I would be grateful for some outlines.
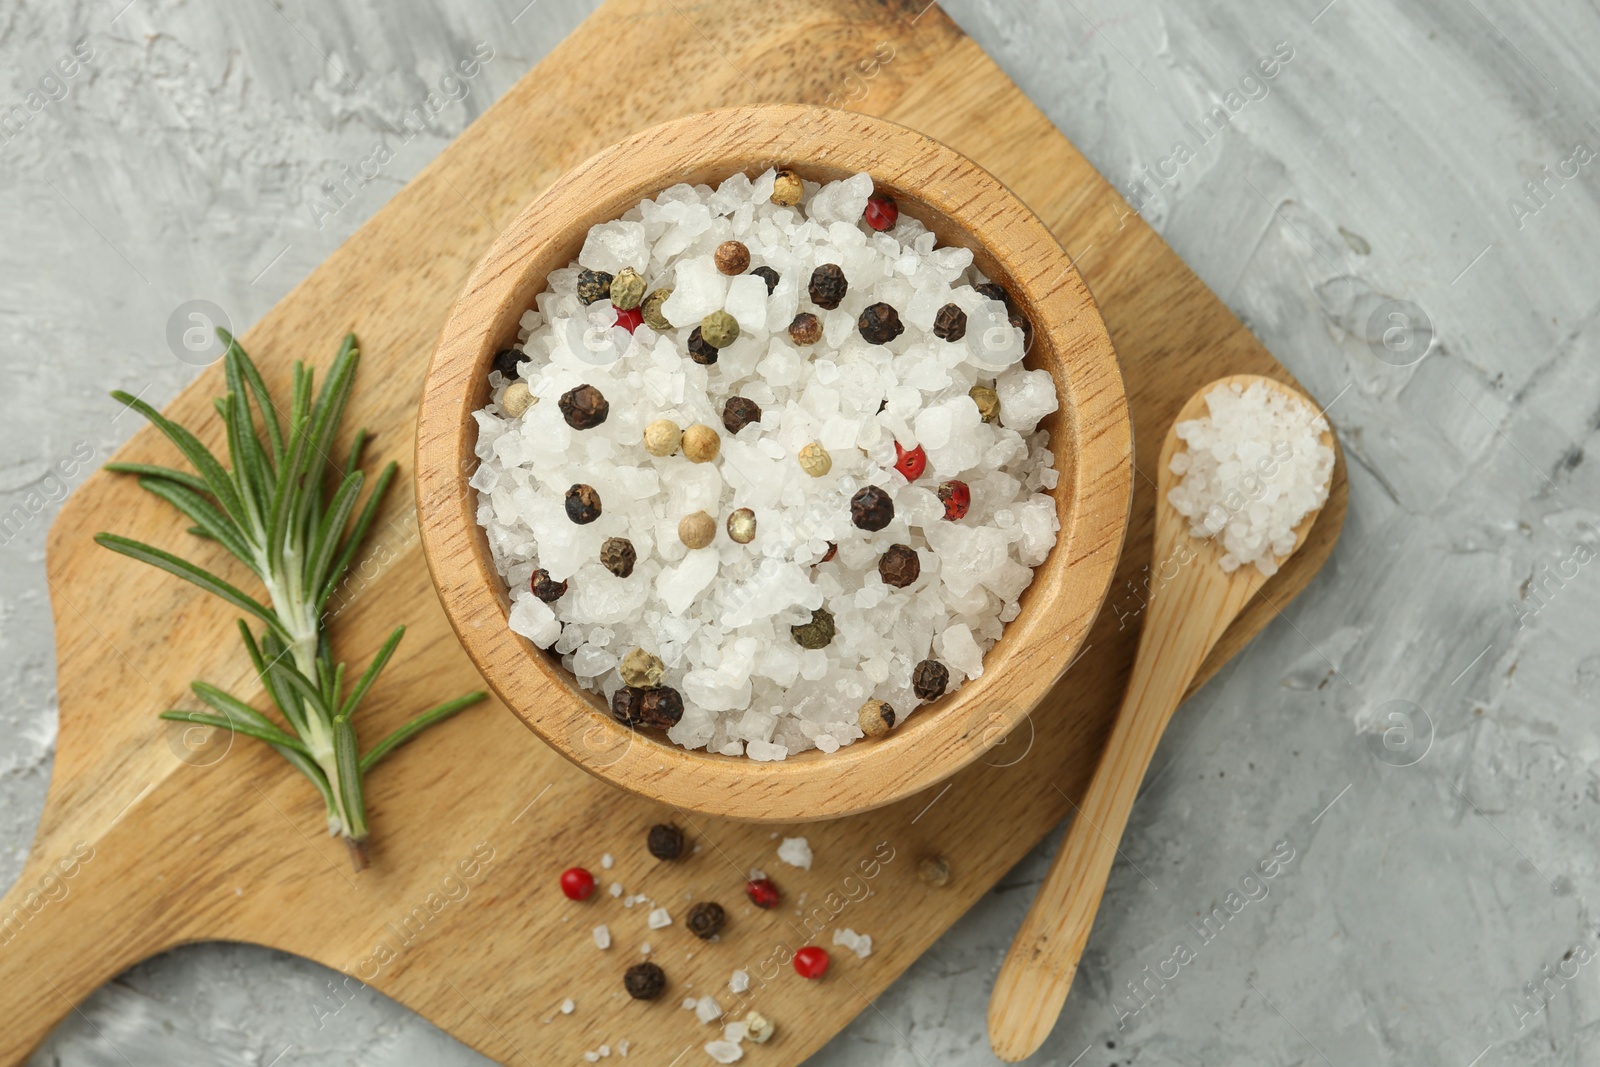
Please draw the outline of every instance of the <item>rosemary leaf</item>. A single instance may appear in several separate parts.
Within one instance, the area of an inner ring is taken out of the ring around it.
[[[286,638],[290,636],[277,616],[267,608],[238,589],[194,564],[149,545],[114,534],[100,533],[95,536],[96,542],[107,548],[158,567],[186,580],[257,616]]]
[[[383,739],[361,758],[360,769],[364,774],[393,751],[430,726],[439,723],[487,697],[487,692],[477,691],[454,699],[422,713]]]
[[[159,713],[161,718],[174,721],[183,721],[210,726],[239,733],[265,741],[276,746],[289,748],[303,755],[310,756],[302,743],[279,730],[265,727],[221,715],[215,715],[196,711],[170,710]]]
[[[155,465],[119,462],[111,462],[104,465],[105,470],[167,480],[184,486],[200,494],[210,494],[210,488],[203,479],[187,473]]]

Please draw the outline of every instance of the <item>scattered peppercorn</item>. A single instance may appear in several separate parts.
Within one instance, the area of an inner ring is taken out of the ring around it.
[[[903,588],[915,582],[920,575],[920,560],[916,551],[909,546],[902,544],[894,544],[881,556],[878,565],[879,575],[884,584],[898,588]]]
[[[1021,330],[1023,334],[1024,353],[1031,351],[1034,338],[1034,330],[1031,320],[1018,311],[1013,311],[1008,318],[1009,324],[1013,327]]]
[[[958,521],[966,515],[969,509],[971,496],[969,487],[965,482],[958,480],[951,480],[941,484],[936,492],[944,506],[945,512],[944,516],[947,521]]]
[[[949,864],[941,857],[929,857],[922,860],[919,864],[917,870],[919,879],[930,886],[942,887],[948,884],[951,874]]]
[[[514,418],[519,418],[532,406],[537,402],[537,398],[533,396],[527,382],[520,380],[516,380],[507,385],[502,394],[500,405],[506,414]]]
[[[653,857],[666,861],[676,860],[682,854],[685,841],[683,831],[674,824],[655,824],[650,827],[647,834],[647,849]]]
[[[670,456],[679,450],[682,434],[678,426],[670,419],[657,419],[646,426],[643,436],[644,447],[649,454],[660,457]]]
[[[532,592],[537,598],[546,603],[551,603],[559,599],[567,591],[568,585],[566,581],[557,582],[552,580],[547,570],[540,568],[533,572],[530,584]]]
[[[601,564],[609,571],[619,578],[628,578],[633,571],[637,561],[637,553],[630,539],[619,537],[610,537],[603,542],[599,556]]]
[[[767,1017],[752,1009],[744,1018],[747,1038],[756,1044],[764,1044],[772,1037],[775,1029],[774,1025]]]
[[[993,423],[1000,416],[1000,404],[997,392],[992,388],[981,385],[975,385],[969,391],[969,395],[973,400],[978,409],[982,423]]]
[[[698,902],[690,909],[686,922],[689,930],[702,940],[709,940],[716,936],[724,928],[726,921],[726,912],[720,905],[713,902]]]
[[[708,425],[697,423],[687,428],[682,435],[681,446],[685,455],[691,462],[702,463],[715,460],[720,451],[720,437],[714,429]]]
[[[560,886],[563,893],[570,899],[580,901],[588,898],[593,892],[596,884],[593,875],[582,867],[574,867],[566,870],[560,875]]]
[[[781,895],[776,885],[768,878],[763,877],[749,881],[746,886],[746,893],[752,903],[758,907],[769,910],[777,907],[781,900]]]
[[[738,321],[726,311],[718,310],[710,313],[703,319],[699,328],[703,340],[717,349],[725,348],[738,339],[740,332]]]
[[[796,951],[793,961],[794,970],[801,976],[808,979],[819,979],[826,973],[830,962],[829,954],[820,946],[806,946]]]
[[[808,312],[800,312],[795,317],[788,328],[791,340],[798,345],[805,346],[815,345],[821,338],[823,333],[822,324],[816,316]]]
[[[618,309],[615,313],[614,325],[624,328],[631,334],[643,323],[643,313],[638,307],[628,309]]]
[[[773,293],[780,279],[778,272],[769,266],[761,266],[751,270],[750,274],[760,277],[765,281],[769,296]]]
[[[739,508],[730,513],[725,523],[729,538],[738,544],[748,544],[754,539],[756,532],[756,520],[754,512],[748,508]]]
[[[507,348],[496,353],[492,363],[492,369],[499,372],[504,378],[511,379],[517,377],[521,363],[528,361],[529,357],[523,352],[514,348]]]
[[[848,282],[840,266],[836,264],[825,264],[816,268],[811,277],[808,288],[808,294],[815,305],[826,310],[837,309],[848,291]]]
[[[662,304],[672,295],[672,288],[658,288],[648,294],[641,305],[641,310],[644,323],[659,332],[672,328],[672,324],[666,319],[661,310]]]
[[[736,396],[726,400],[722,414],[724,425],[730,434],[736,434],[750,424],[761,422],[762,410],[758,404],[748,398]]]
[[[663,661],[658,657],[637,646],[623,657],[619,670],[626,687],[653,688],[660,684],[665,669]]]
[[[941,308],[935,318],[933,331],[937,337],[948,342],[955,342],[964,338],[967,328],[967,313],[953,302]]]
[[[750,255],[748,247],[740,241],[729,240],[719,244],[714,253],[714,262],[719,272],[730,277],[745,273],[749,269]]]
[[[611,699],[611,711],[614,719],[620,723],[632,727],[644,725],[640,710],[646,689],[625,685],[614,692]]]
[[[988,299],[1003,303],[1009,311],[1012,305],[1010,294],[999,284],[992,282],[986,282],[975,286],[976,291]]]
[[[715,520],[704,511],[697,511],[684,516],[678,524],[678,534],[681,542],[692,551],[709,546],[715,538],[716,526]]]
[[[895,443],[896,457],[894,468],[909,481],[914,481],[926,471],[927,458],[924,448],[919,445],[907,451],[897,440]]]
[[[879,302],[868,306],[858,318],[858,330],[863,338],[873,344],[887,344],[900,336],[904,331],[904,327],[896,310],[887,303]]]
[[[892,229],[898,218],[898,207],[894,198],[886,194],[878,194],[869,198],[864,210],[864,219],[870,228],[880,233]]]
[[[596,520],[601,514],[602,509],[600,497],[593,487],[579,483],[570,487],[565,496],[565,510],[569,519],[579,525],[586,525]]]
[[[858,711],[858,724],[865,735],[869,737],[878,737],[888,733],[896,721],[896,717],[891,705],[884,701],[876,699],[868,699]]]
[[[949,677],[948,669],[942,663],[930,658],[919,662],[914,669],[912,678],[914,694],[923,701],[932,701],[943,695],[948,687]]]
[[[684,707],[681,693],[670,687],[662,686],[646,690],[640,703],[639,712],[643,725],[666,729],[676,725],[682,718]]]
[[[638,1000],[654,1000],[665,990],[666,977],[662,968],[653,962],[645,961],[629,967],[624,976],[624,986],[631,998]]]
[[[809,650],[822,649],[831,643],[836,633],[833,614],[823,607],[812,611],[810,622],[791,626],[792,637],[796,643]]]
[[[867,486],[857,491],[851,499],[850,508],[852,522],[858,528],[872,532],[882,530],[892,521],[894,514],[894,503],[886,491],[876,486]]]
[[[577,285],[577,295],[581,303],[587,306],[599,300],[609,298],[613,276],[606,272],[584,270],[579,273]]]
[[[612,279],[609,289],[610,300],[617,309],[637,309],[645,296],[647,287],[644,279],[633,267],[625,267]]]
[[[591,385],[585,384],[576,387],[563,394],[558,401],[559,408],[568,425],[577,430],[591,429],[605,423],[609,413],[609,403],[598,389]]]
[[[702,327],[696,326],[691,332],[687,340],[687,349],[692,360],[697,364],[709,366],[717,363],[719,356],[718,349],[705,340],[702,333]]]
[[[831,561],[837,553],[838,547],[835,542],[828,542],[828,548],[824,554],[818,562],[825,563]]]
[[[803,181],[793,170],[783,169],[777,172],[771,197],[772,203],[782,206],[792,206],[799,203],[803,196]]]
[[[798,454],[798,461],[803,471],[813,477],[821,477],[827,474],[831,469],[832,462],[831,457],[819,442],[813,441],[802,447]]]

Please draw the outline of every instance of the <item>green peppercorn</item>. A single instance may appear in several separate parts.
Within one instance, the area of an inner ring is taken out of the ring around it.
[[[617,309],[626,310],[638,307],[646,292],[646,284],[642,276],[631,267],[624,267],[612,280],[609,291],[611,302]]]
[[[820,608],[813,611],[809,622],[791,626],[792,637],[796,643],[809,650],[822,649],[831,643],[836,634],[834,618],[831,612],[824,608]]]
[[[647,295],[641,306],[643,323],[659,333],[672,328],[672,324],[664,316],[661,309],[663,304],[672,294],[672,288],[658,288]]]
[[[636,551],[630,539],[619,537],[610,537],[603,543],[600,552],[600,561],[605,568],[619,578],[628,578],[632,573],[637,561]]]
[[[702,338],[705,342],[718,349],[726,348],[739,338],[740,330],[737,320],[728,312],[719,310],[711,313],[703,319],[700,328]]]

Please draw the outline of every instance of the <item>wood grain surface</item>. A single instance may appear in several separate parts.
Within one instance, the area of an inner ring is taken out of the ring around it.
[[[517,218],[481,262],[451,314],[425,381],[417,423],[417,497],[421,539],[442,603],[469,656],[508,707],[558,751],[605,781],[651,800],[706,815],[774,822],[808,821],[860,813],[934,786],[987,753],[1048,694],[1082,644],[1115,574],[1130,509],[1131,428],[1119,366],[1095,303],[1060,245],[1034,214],[988,173],[946,146],[903,126],[847,110],[767,104],[702,113],[645,129],[574,168]],[[520,318],[552,270],[569,265],[592,225],[610,221],[675,182],[718,183],[737,171],[759,175],[775,160],[811,181],[834,181],[863,171],[947,245],[968,246],[985,276],[1004,285],[1035,329],[1026,365],[1050,372],[1062,407],[1044,420],[1060,481],[1053,494],[1061,532],[1021,600],[1021,612],[984,656],[984,673],[944,699],[917,709],[888,736],[829,753],[813,750],[770,763],[681,748],[656,731],[632,730],[614,721],[601,699],[581,688],[555,657],[509,631],[509,601],[476,518],[479,494],[467,484],[476,467],[477,411],[489,402],[488,373],[496,352],[515,342]]]
[[[642,853],[643,828],[671,813],[602,785],[541,744],[501,706],[475,708],[389,760],[368,782],[374,866],[358,877],[319,827],[320,800],[272,754],[241,740],[205,766],[155,713],[185,703],[186,684],[197,676],[246,696],[253,691],[225,604],[91,544],[92,533],[108,528],[172,547],[187,540],[181,519],[128,480],[97,473],[69,498],[52,529],[46,556],[58,647],[60,724],[55,767],[35,846],[0,915],[0,1063],[17,1063],[83,997],[130,964],[175,945],[217,937],[270,945],[327,963],[410,1006],[488,1056],[508,1065],[571,1061],[587,1049],[629,1038],[639,1063],[664,1065],[713,1034],[673,1004],[686,990],[719,992],[738,965],[756,976],[747,998],[780,1026],[762,1061],[794,1064],[816,1049],[896,977],[1070,809],[1102,747],[1131,662],[1152,527],[1155,455],[1168,422],[1196,387],[1225,372],[1253,372],[1287,380],[1286,372],[1009,81],[936,7],[876,0],[713,0],[687,9],[668,0],[612,0],[563,43],[242,338],[276,388],[284,388],[292,359],[330,360],[342,333],[355,329],[366,353],[348,423],[377,430],[373,461],[395,459],[410,474],[414,409],[428,355],[471,269],[517,212],[564,170],[638,128],[712,106],[791,100],[844,105],[901,122],[952,145],[1006,182],[1055,232],[1095,294],[1122,361],[1135,425],[1135,496],[1120,577],[1078,661],[1031,719],[989,757],[940,788],[863,816],[805,828],[818,856],[809,873],[778,866],[768,828],[678,816],[702,849],[690,861],[659,866]],[[472,688],[478,680],[432,595],[405,492],[394,493],[332,629],[340,655],[363,661],[396,621],[410,625],[404,646],[367,702],[364,737],[380,736],[426,700]],[[603,896],[580,908],[556,894],[556,873],[606,850],[619,857],[612,878],[682,912],[686,893],[730,906],[730,926],[718,946],[692,942],[681,926],[646,932],[642,913]],[[1223,636],[1195,682],[1208,678],[1309,581],[1337,538],[1347,500],[1343,468],[1308,544]],[[803,983],[775,960],[846,925],[876,938],[869,960],[838,953],[827,980]],[[671,977],[664,1003],[628,1002],[619,975],[647,939]],[[221,391],[220,368],[209,369],[167,411],[218,439],[209,399]],[[743,906],[738,885],[752,864],[772,870],[789,895],[784,910],[759,914]],[[147,428],[118,453],[121,460],[171,462],[169,449]],[[945,855],[955,878],[940,890],[916,880],[918,858]],[[599,953],[588,930],[609,923],[615,946]]]

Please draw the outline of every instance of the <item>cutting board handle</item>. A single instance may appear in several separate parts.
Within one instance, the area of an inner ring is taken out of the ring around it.
[[[159,826],[151,825],[152,796],[135,803],[103,833],[68,843],[65,834],[42,831],[18,880],[0,902],[0,1038],[0,1067],[21,1064],[45,1036],[89,994],[131,965],[181,942],[191,913],[181,898],[189,880],[174,874],[160,856],[148,853],[149,842],[162,840]]]

